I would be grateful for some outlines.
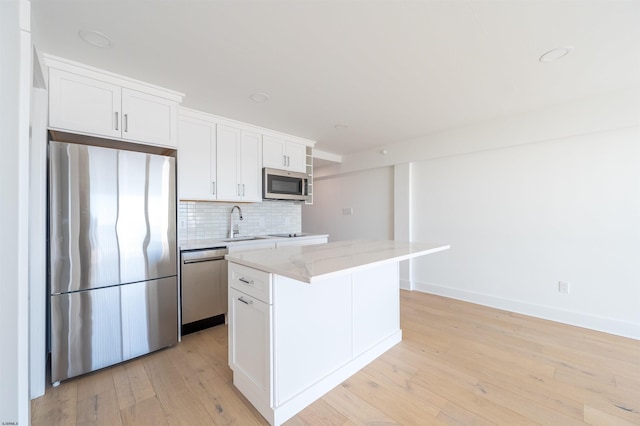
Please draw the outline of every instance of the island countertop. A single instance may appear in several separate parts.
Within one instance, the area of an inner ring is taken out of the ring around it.
[[[266,272],[283,276],[306,283],[310,283],[339,274],[356,270],[366,266],[391,262],[396,262],[448,249],[450,245],[431,243],[404,242],[392,240],[355,240],[353,241],[343,241],[317,245],[285,247],[227,254],[225,258],[231,262]]]

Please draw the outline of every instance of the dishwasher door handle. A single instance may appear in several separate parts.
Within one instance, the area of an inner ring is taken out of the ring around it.
[[[182,251],[182,263],[187,264],[203,262],[224,260],[224,256],[228,253],[226,247],[216,247],[218,248],[211,249],[188,251]]]
[[[185,264],[189,264],[207,262],[215,261],[224,260],[224,257],[213,257],[209,258],[205,258],[191,259],[188,260],[184,259],[183,262]]]

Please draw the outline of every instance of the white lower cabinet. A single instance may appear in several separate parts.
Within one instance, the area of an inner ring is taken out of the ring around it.
[[[277,373],[277,378],[274,382],[274,405],[280,406],[303,392],[311,384],[316,383],[334,371],[336,367],[346,364],[351,358],[352,353],[351,306],[351,278],[346,275],[317,285],[307,284],[281,276],[275,276],[273,285],[274,327],[276,331],[274,343],[274,369]]]
[[[280,425],[360,369],[401,340],[401,331],[399,327],[399,284],[397,263],[374,266],[368,269],[336,276],[310,284],[229,262],[229,363],[233,373],[233,383],[264,417],[273,425]]]
[[[272,324],[271,320],[272,306],[256,298],[252,297],[233,288],[229,288],[229,310],[228,314],[229,330],[229,364],[234,373],[234,384],[256,405],[259,411],[271,409],[271,386],[272,380],[271,357]]]

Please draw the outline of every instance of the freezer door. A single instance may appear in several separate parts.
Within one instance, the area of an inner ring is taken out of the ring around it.
[[[176,207],[174,158],[164,156],[84,145],[50,142],[49,192],[51,293],[55,294],[148,280],[176,275]]]
[[[52,337],[51,360],[51,371],[52,383],[118,363],[177,343],[178,329],[177,304],[177,277],[170,278],[51,296],[51,329]]]

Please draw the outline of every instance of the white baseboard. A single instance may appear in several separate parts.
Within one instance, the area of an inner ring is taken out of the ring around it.
[[[640,324],[610,318],[602,317],[540,305],[532,304],[520,301],[457,289],[433,284],[413,281],[405,288],[401,282],[401,288],[414,290],[478,304],[517,313],[603,332],[634,339],[640,340]]]
[[[412,286],[412,282],[408,280],[400,279],[399,281],[399,285],[400,289],[407,290],[413,290]]]

